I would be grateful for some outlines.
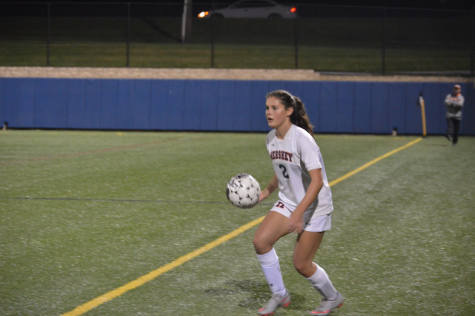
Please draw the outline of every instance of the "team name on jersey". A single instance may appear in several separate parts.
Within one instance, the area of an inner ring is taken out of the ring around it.
[[[288,161],[292,162],[292,154],[288,152],[284,151],[272,151],[270,155],[271,159],[273,160],[277,159],[281,160]]]

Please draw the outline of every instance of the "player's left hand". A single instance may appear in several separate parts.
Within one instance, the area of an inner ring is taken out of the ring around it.
[[[288,223],[289,232],[296,232],[294,233],[300,234],[303,230],[303,217],[296,214],[293,212],[290,217]]]

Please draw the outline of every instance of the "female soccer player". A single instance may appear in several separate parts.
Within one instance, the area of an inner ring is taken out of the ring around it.
[[[331,215],[333,208],[331,191],[328,182],[321,153],[313,137],[313,131],[303,104],[300,99],[283,90],[268,92],[266,99],[266,115],[269,126],[274,129],[268,134],[266,143],[272,162],[275,174],[267,187],[260,193],[259,202],[267,198],[275,189],[279,188],[279,199],[257,229],[253,241],[254,246],[265,277],[273,294],[267,304],[258,311],[258,315],[271,315],[279,307],[287,307],[290,303],[290,294],[284,285],[277,255],[273,247],[276,241],[288,234],[294,232],[298,234],[293,257],[294,268],[308,280],[323,297],[320,305],[310,314],[319,315],[327,315],[334,309],[343,305],[344,298],[334,287],[324,269],[312,261],[314,256],[320,245],[325,231],[331,229]]]

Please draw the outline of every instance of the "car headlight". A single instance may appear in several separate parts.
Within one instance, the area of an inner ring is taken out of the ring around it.
[[[202,18],[210,14],[209,13],[208,11],[204,11],[198,14],[199,19],[200,18]]]

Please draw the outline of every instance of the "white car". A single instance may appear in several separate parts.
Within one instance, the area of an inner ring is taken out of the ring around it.
[[[216,18],[297,18],[297,8],[292,6],[285,6],[270,0],[241,0],[223,9],[219,9],[201,12],[198,16],[200,18],[208,18],[213,16]]]

